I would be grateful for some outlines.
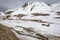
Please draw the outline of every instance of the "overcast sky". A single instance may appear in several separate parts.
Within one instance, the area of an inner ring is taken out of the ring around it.
[[[15,8],[20,6],[26,2],[32,1],[36,1],[43,2],[41,1],[46,2],[50,4],[59,3],[60,3],[60,0],[0,0],[0,6],[8,7],[11,8]]]

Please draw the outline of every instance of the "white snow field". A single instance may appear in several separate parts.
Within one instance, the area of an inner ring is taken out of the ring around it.
[[[27,3],[26,2],[25,7],[20,7],[14,10],[11,10],[15,12],[11,13],[11,15],[10,15],[12,19],[11,20],[5,19],[7,20],[0,20],[0,23],[9,27],[13,28],[15,31],[12,32],[16,33],[16,36],[19,38],[21,38],[21,40],[40,40],[40,39],[30,37],[22,35],[20,35],[15,32],[16,31],[20,31],[18,32],[24,31],[22,32],[26,34],[30,34],[30,33],[25,31],[23,28],[30,28],[36,32],[48,37],[50,38],[48,39],[51,40],[60,40],[60,9],[59,10],[60,6],[60,3],[55,4],[51,5],[49,5],[44,2],[29,2],[31,3]],[[26,15],[20,18],[16,16],[13,15],[20,15],[21,14]],[[35,35],[34,32],[33,35]],[[59,12],[59,15],[56,14],[58,14]],[[50,35],[51,36],[49,36],[49,35]],[[55,37],[55,38],[54,39],[54,37]],[[57,38],[56,39],[56,37],[57,37]],[[25,39],[23,39],[23,38],[24,38]]]

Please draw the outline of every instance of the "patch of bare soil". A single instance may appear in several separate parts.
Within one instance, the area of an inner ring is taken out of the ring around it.
[[[23,14],[19,14],[17,15],[13,15],[20,18],[24,16],[27,16]]]
[[[11,29],[1,24],[0,25],[0,40],[19,40],[15,35],[15,34],[10,30]]]
[[[56,12],[58,16],[59,14],[60,16],[60,12]]]
[[[55,17],[55,19],[60,19],[60,17]]]
[[[46,14],[38,13],[32,13],[32,15],[37,16],[50,16],[50,14]]]
[[[22,19],[20,20],[29,21],[41,23],[46,23],[53,24],[55,23],[49,22],[48,22],[41,20],[29,19]]]

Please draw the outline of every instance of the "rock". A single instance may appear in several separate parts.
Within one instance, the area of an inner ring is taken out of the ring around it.
[[[51,25],[49,24],[42,24],[42,26],[46,26],[49,27]]]

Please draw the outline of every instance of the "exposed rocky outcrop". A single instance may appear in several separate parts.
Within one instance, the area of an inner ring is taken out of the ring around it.
[[[28,3],[26,3],[21,7],[24,7],[28,6]]]

